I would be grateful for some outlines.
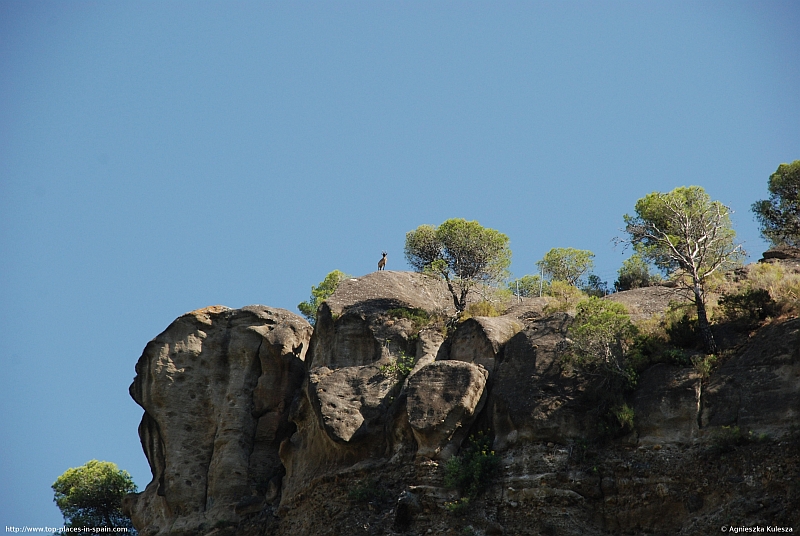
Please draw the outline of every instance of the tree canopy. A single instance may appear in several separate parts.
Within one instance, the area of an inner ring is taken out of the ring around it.
[[[120,469],[114,463],[92,460],[80,467],[70,468],[59,477],[52,486],[54,493],[54,500],[64,516],[65,526],[71,528],[128,528],[135,534],[130,518],[123,514],[121,507],[122,498],[127,494],[136,492],[137,488],[128,472]]]
[[[753,204],[751,208],[760,224],[762,235],[775,246],[784,245],[800,247],[800,159],[788,164],[781,164],[775,173],[770,176],[768,183],[768,189],[770,196],[768,200],[760,200]]]
[[[506,277],[511,258],[508,236],[498,231],[481,226],[478,222],[456,218],[447,220],[437,227],[429,225],[422,225],[406,234],[405,249],[405,256],[410,265],[417,271],[436,274],[444,278],[452,295],[455,307],[459,314],[465,310],[468,291],[477,284],[495,284],[500,282]]]
[[[614,284],[615,290],[620,291],[628,290],[650,286],[660,280],[659,274],[651,274],[650,265],[638,253],[634,253],[631,257],[625,260],[618,272],[618,277]]]
[[[569,329],[569,335],[573,344],[572,355],[576,362],[587,368],[597,369],[609,374],[618,375],[630,380],[634,376],[627,358],[627,354],[638,331],[631,321],[625,307],[619,303],[594,296],[577,303],[575,320]]]
[[[542,278],[537,274],[532,275],[526,275],[514,280],[508,282],[507,287],[515,296],[524,297],[529,297],[546,296],[550,294],[550,281]]]
[[[313,324],[315,323],[317,310],[322,303],[324,301],[333,294],[340,283],[351,276],[339,270],[334,270],[326,275],[322,282],[317,286],[312,286],[309,300],[301,302],[297,307],[300,312]]]
[[[716,271],[738,265],[744,255],[741,245],[735,242],[735,234],[730,221],[730,209],[718,201],[712,201],[703,188],[698,186],[676,188],[668,193],[654,192],[638,200],[635,206],[636,216],[624,215],[625,229],[629,237],[628,241],[641,256],[667,272],[672,272],[693,291],[698,315],[698,326],[707,353],[715,353],[717,349],[708,321],[705,306],[704,282]]]
[[[555,281],[564,281],[572,285],[576,285],[582,276],[591,270],[594,266],[593,258],[595,254],[588,250],[581,250],[573,248],[553,248],[545,254],[544,258],[536,263],[546,276]]]

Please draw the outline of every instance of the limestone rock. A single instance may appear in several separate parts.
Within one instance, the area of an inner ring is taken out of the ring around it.
[[[424,329],[419,332],[416,353],[416,362],[409,376],[413,376],[417,372],[427,365],[435,361],[445,340],[443,334],[436,330],[432,329]]]
[[[796,318],[762,328],[750,342],[743,352],[731,358],[713,373],[703,394],[702,427],[735,426],[757,434],[766,434],[772,437],[779,437],[789,432],[791,427],[800,425],[800,319]]]
[[[473,317],[459,324],[450,342],[449,359],[473,363],[481,365],[489,371],[494,371],[496,367],[496,362],[504,344],[523,327],[522,323],[514,317],[508,316],[500,317]]]
[[[145,411],[140,428],[141,441],[153,473],[153,479],[143,492],[127,498],[124,506],[142,535],[190,534],[219,520],[234,521],[236,506],[254,493],[264,492],[268,481],[283,474],[277,450],[281,440],[291,432],[288,416],[290,403],[303,377],[303,363],[312,328],[305,320],[287,311],[260,306],[252,306],[237,310],[220,307],[206,308],[181,316],[147,345],[136,367],[137,375],[130,389],[131,396]]]
[[[700,408],[701,378],[693,368],[683,368],[658,363],[642,373],[638,382],[633,404],[635,417],[635,427],[639,435],[639,443],[645,445],[675,443],[690,443],[697,439],[699,434],[698,419]]]
[[[471,424],[485,402],[485,390],[488,371],[480,365],[451,360],[449,361],[437,361],[426,366],[409,379],[407,404],[408,420],[418,444],[418,455],[430,458],[437,457],[445,460],[457,451]]]

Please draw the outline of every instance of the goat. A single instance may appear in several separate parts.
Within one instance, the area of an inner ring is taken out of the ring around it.
[[[382,258],[379,260],[378,265],[378,270],[384,270],[386,264],[387,252],[383,251],[382,254]]]

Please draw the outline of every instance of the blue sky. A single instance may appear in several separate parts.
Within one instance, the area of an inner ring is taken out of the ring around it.
[[[144,489],[151,477],[135,431],[142,413],[126,393],[143,346],[183,312],[214,304],[236,307],[257,303],[293,309],[328,272],[337,268],[357,276],[374,270],[382,249],[389,252],[388,269],[407,270],[402,254],[405,233],[423,223],[436,224],[453,217],[475,219],[510,236],[515,276],[535,272],[535,264],[552,246],[594,250],[598,276],[612,283],[626,253],[611,246],[626,214],[644,194],[696,183],[734,209],[733,224],[754,261],[765,248],[748,207],[766,196],[767,179],[779,164],[800,158],[800,9],[798,2],[292,2],[21,2],[0,0],[0,416],[0,525],[57,525],[62,520],[49,487],[63,471],[94,458],[116,462]]]

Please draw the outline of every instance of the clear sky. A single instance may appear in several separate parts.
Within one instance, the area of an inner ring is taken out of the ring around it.
[[[535,272],[535,264],[552,246],[594,250],[598,275],[611,283],[627,252],[612,248],[624,216],[644,194],[696,183],[733,209],[736,231],[755,261],[765,248],[748,207],[766,196],[767,179],[779,164],[800,158],[800,3],[795,1],[505,2],[57,2],[0,0],[0,420],[0,525],[57,525],[62,520],[49,487],[63,471],[94,458],[111,461],[130,471],[141,490],[151,477],[136,434],[142,411],[127,395],[144,344],[182,313],[216,303],[236,307],[257,303],[291,309],[333,268],[358,276],[374,270],[382,250],[388,251],[388,269],[408,270],[402,254],[405,233],[419,225],[463,216],[510,236],[515,276]]]

